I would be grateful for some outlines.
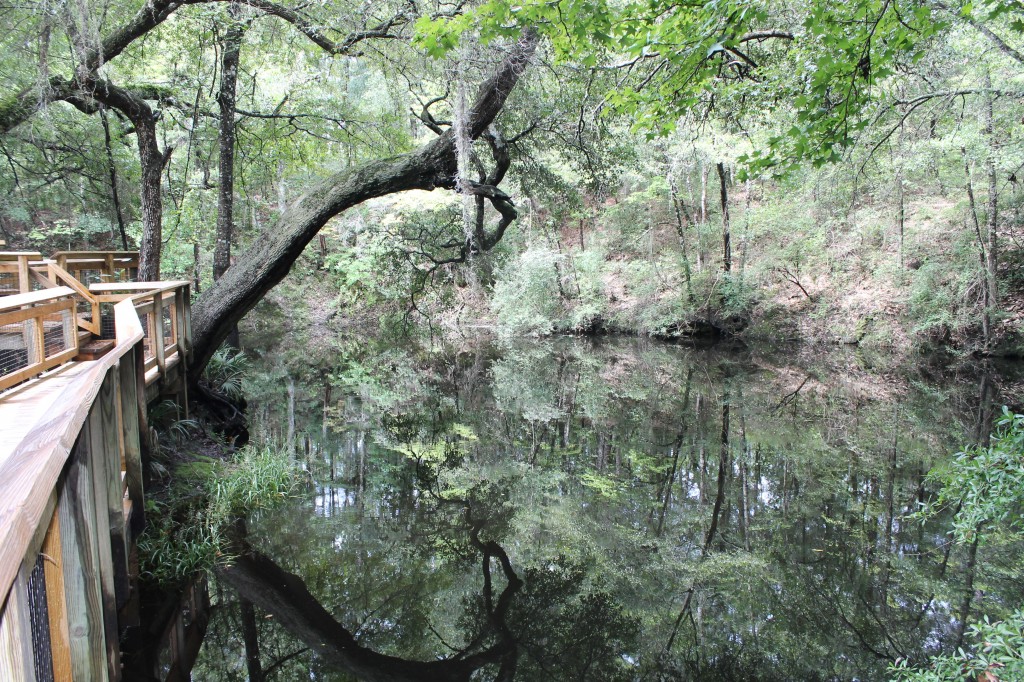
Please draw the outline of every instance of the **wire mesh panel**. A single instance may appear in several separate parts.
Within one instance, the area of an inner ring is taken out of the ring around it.
[[[19,297],[11,297],[12,305],[0,312],[0,391],[71,359],[77,347],[77,338],[71,298],[67,296],[40,297],[32,293],[36,300],[18,305]]]
[[[44,558],[41,553],[37,559],[28,581],[28,595],[33,656],[35,673],[37,682],[54,682],[55,678],[53,668],[48,607],[46,595],[46,586]]]
[[[151,328],[150,321],[151,315],[148,313],[144,313],[139,316],[144,335],[143,342],[145,360],[148,361],[156,356],[151,336]]]
[[[74,347],[74,340],[70,336],[75,333],[73,319],[71,310],[63,310],[56,313],[43,317],[44,337],[44,358],[51,358],[62,352]]]
[[[114,303],[102,303],[100,307],[101,311],[100,326],[100,339],[116,339],[116,333],[114,307]]]
[[[0,295],[11,295],[19,293],[19,281],[17,272],[5,270],[0,270]]]
[[[172,301],[167,301],[162,305],[163,319],[164,348],[166,348],[174,343],[174,322],[172,312]]]
[[[31,320],[5,324],[0,324],[0,377],[12,374],[28,367],[29,363],[29,344],[31,340],[31,332],[28,327]]]

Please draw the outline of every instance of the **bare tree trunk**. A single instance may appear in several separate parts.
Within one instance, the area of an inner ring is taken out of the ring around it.
[[[132,120],[135,125],[142,172],[141,200],[143,231],[140,246],[140,260],[138,276],[140,281],[160,281],[160,261],[162,245],[162,213],[161,176],[164,165],[164,160],[158,146],[155,121],[151,109],[143,102],[144,110]]]
[[[989,147],[986,162],[986,171],[988,183],[986,271],[986,284],[988,292],[988,310],[986,314],[991,325],[991,316],[998,304],[998,290],[997,277],[998,261],[997,198],[998,200],[995,161],[995,147],[993,117],[993,97],[990,93],[987,97],[983,111],[983,117],[985,132]],[[985,87],[991,90],[991,80],[989,75],[986,71],[985,80]],[[992,341],[990,336],[987,341]]]
[[[722,211],[723,231],[723,271],[727,273],[731,271],[731,264],[732,260],[731,247],[730,220],[728,206],[727,181],[727,173],[725,169],[724,163],[720,162],[716,165],[720,181],[720,195]]]
[[[257,625],[254,607],[251,601],[241,596],[239,601],[243,640],[245,648],[246,663],[249,682],[263,682],[264,676],[261,664]]]
[[[100,109],[100,116],[104,133],[105,148],[106,152],[111,189],[112,200],[121,238],[122,248],[127,251],[129,249],[123,213],[118,190],[116,166],[112,149],[112,142],[110,130],[109,122],[105,107]]]
[[[233,227],[235,124],[236,90],[240,48],[244,29],[239,22],[241,8],[236,2],[229,6],[229,26],[221,42],[221,65],[220,86],[217,100],[220,112],[219,149],[219,183],[216,238],[213,261],[213,279],[218,280],[230,266],[231,244]]]
[[[692,218],[679,197],[677,185],[670,172],[669,180],[670,194],[676,220],[676,229],[680,244],[684,277],[687,293],[687,298],[690,303],[694,304],[694,297],[691,280],[691,270],[685,228],[687,224],[693,224]],[[686,213],[686,223],[682,218]]]
[[[229,19],[231,23],[221,43],[221,76],[218,103],[220,111],[219,150],[219,185],[216,236],[213,260],[213,279],[218,280],[230,266],[233,228],[235,138],[236,134],[235,108],[240,49],[244,31],[241,21],[241,5],[233,2],[229,7]],[[236,323],[229,332],[227,342],[233,348],[240,348],[238,328]]]
[[[989,345],[991,338],[990,297],[987,275],[987,266],[989,261],[987,244],[981,232],[980,223],[977,211],[970,166],[967,155],[966,148],[962,147],[961,150],[964,161],[966,189],[968,199],[969,217],[972,221],[978,243],[981,268],[986,278],[983,290],[982,333],[985,346]]]
[[[898,269],[904,270],[904,254],[905,212],[905,185],[902,170],[897,172],[896,182],[897,200],[897,218],[898,244]]]
[[[702,161],[700,166],[701,184],[700,207],[700,228],[698,231],[698,255],[697,259],[698,271],[702,270],[707,260],[707,255],[705,251],[703,240],[703,232],[708,220],[708,209],[707,186],[708,177],[710,170]]]

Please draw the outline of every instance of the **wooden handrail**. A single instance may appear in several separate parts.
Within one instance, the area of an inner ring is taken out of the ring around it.
[[[52,300],[74,295],[75,292],[70,287],[57,287],[53,288],[21,294],[0,297],[0,312],[21,308],[28,305],[32,305]]]

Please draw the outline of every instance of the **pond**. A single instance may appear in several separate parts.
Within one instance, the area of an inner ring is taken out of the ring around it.
[[[254,609],[226,583],[213,586],[214,614],[193,679],[246,679],[246,639],[268,680],[881,680],[895,659],[920,660],[958,645],[965,615],[998,614],[1023,601],[1018,546],[986,546],[976,552],[950,544],[944,520],[910,518],[934,489],[925,474],[962,447],[985,437],[1004,397],[1014,393],[1016,377],[970,367],[959,372],[896,365],[852,351],[699,350],[635,339],[561,340],[453,350],[390,350],[343,355],[336,363],[299,369],[265,366],[250,388],[255,437],[282,443],[306,473],[308,488],[284,507],[248,520],[248,539],[262,563],[246,562],[252,595],[273,594],[280,604],[274,613]]]

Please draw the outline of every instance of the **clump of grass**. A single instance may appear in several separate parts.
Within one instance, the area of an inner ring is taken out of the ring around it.
[[[254,512],[278,506],[291,495],[296,485],[296,478],[287,454],[268,447],[251,446],[242,449],[229,461],[202,458],[176,467],[174,481],[163,502],[147,502],[147,527],[138,543],[142,575],[163,585],[181,584],[199,573],[212,571],[216,565],[230,560],[226,531],[233,522]]]

